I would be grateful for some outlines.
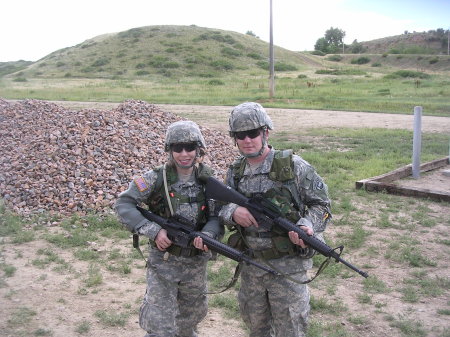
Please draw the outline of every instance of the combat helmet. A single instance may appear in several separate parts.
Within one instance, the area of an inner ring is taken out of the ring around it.
[[[169,125],[166,133],[165,142],[165,151],[169,152],[171,144],[184,143],[197,143],[197,147],[205,149],[206,148],[206,144],[203,136],[198,125],[194,122],[190,121],[178,121]]]
[[[234,137],[235,132],[244,131],[261,128],[273,129],[273,125],[272,121],[263,107],[259,103],[251,102],[245,102],[235,107],[231,112],[229,120],[229,133],[231,137]]]

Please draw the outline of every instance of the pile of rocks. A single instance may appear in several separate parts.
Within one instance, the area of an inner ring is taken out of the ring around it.
[[[0,193],[7,207],[23,215],[46,211],[67,214],[76,212],[83,213],[90,211],[110,211],[119,193],[127,188],[129,182],[133,177],[165,162],[167,158],[164,148],[165,133],[169,124],[182,119],[174,114],[160,110],[157,106],[142,101],[128,100],[111,110],[84,109],[79,111],[73,111],[49,102],[36,100],[26,100],[15,103],[8,102],[0,99]],[[219,178],[223,178],[228,164],[237,154],[227,135],[200,125],[207,144],[207,156],[204,161],[212,166]]]

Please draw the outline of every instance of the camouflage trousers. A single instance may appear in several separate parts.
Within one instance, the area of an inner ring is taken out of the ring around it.
[[[208,258],[201,255],[189,258],[170,255],[167,261],[162,258],[163,254],[153,249],[150,253],[147,272],[147,290],[140,309],[139,324],[150,336],[163,337],[197,337],[197,324],[207,315],[207,296],[206,269]]]
[[[306,335],[308,315],[310,310],[310,295],[307,285],[296,283],[282,276],[275,276],[271,274],[260,274],[251,272],[247,266],[244,265],[241,276],[241,286],[238,297],[240,307],[241,317],[246,324],[250,331],[249,337],[302,337]],[[298,281],[303,281],[307,280],[307,276],[306,271],[301,271],[294,274],[290,274],[290,277]]]

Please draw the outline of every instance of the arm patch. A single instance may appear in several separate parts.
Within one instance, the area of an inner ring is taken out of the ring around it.
[[[140,192],[145,192],[149,187],[145,179],[141,176],[134,178],[134,182],[138,188]]]

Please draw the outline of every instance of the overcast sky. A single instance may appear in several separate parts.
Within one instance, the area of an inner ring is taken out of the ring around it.
[[[119,32],[138,27],[156,25],[195,25],[201,27],[214,28],[244,33],[251,31],[264,41],[269,41],[269,0],[91,0],[3,0],[0,6],[1,11],[0,26],[0,62],[22,60],[35,61],[59,49],[74,46],[86,40],[102,34]],[[273,0],[273,22],[274,44],[295,51],[313,50],[315,42],[331,27],[342,29],[346,34],[344,42],[350,45],[356,38],[359,42],[416,31],[420,32],[442,28],[446,30],[450,28],[450,0],[315,0],[311,1],[293,0]]]

